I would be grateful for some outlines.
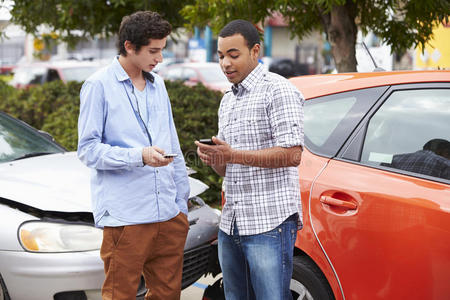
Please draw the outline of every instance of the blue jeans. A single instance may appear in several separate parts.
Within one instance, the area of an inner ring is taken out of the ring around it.
[[[284,221],[281,225],[270,231],[255,235],[240,236],[235,223],[233,235],[229,235],[220,230],[218,237],[219,245],[219,259],[222,270],[225,294],[226,300],[283,300],[292,299],[289,286],[292,275],[294,246],[296,239],[298,214],[294,214]]]

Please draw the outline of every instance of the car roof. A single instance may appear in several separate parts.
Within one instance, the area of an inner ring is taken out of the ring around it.
[[[414,83],[439,82],[450,82],[450,70],[434,70],[432,71],[401,71],[383,72],[361,73],[350,73],[328,74],[301,76],[289,79],[302,93],[306,99],[347,91],[379,86]]]

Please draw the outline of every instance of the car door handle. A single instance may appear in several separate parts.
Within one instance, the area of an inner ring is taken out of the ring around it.
[[[322,203],[327,204],[331,206],[336,206],[344,208],[350,210],[356,210],[357,206],[355,203],[338,199],[328,196],[321,196],[320,201]]]

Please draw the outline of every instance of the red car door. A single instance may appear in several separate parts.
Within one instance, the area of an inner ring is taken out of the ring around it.
[[[371,116],[355,133],[336,159],[332,159],[312,184],[310,203],[310,216],[314,232],[337,276],[346,299],[448,299],[450,292],[448,281],[450,274],[450,179],[448,174],[450,163],[450,122],[450,90],[437,85],[410,86],[394,88],[386,94],[381,106],[372,108]],[[428,164],[431,160],[434,165],[426,166],[416,158],[426,157]],[[405,157],[409,158],[408,163],[402,165],[396,163]]]
[[[313,185],[311,197],[311,217],[317,236],[332,264],[341,283],[346,299],[445,299],[444,295],[450,296],[448,281],[450,273],[450,189],[448,184],[429,181],[340,161],[332,160]]]

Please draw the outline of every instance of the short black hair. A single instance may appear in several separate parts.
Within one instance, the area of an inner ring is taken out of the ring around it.
[[[440,151],[450,146],[447,145],[450,145],[450,142],[444,139],[438,138],[435,139],[432,139],[427,142],[423,147],[423,150],[429,150],[435,152]]]
[[[255,44],[260,44],[260,37],[258,32],[255,26],[250,22],[242,19],[238,19],[230,22],[222,28],[219,34],[219,37],[227,37],[232,36],[236,34],[241,34],[247,42],[248,49],[252,49]]]
[[[166,37],[171,33],[172,27],[169,22],[163,19],[158,13],[150,11],[139,11],[130,15],[123,17],[118,34],[118,43],[117,45],[119,54],[126,56],[127,54],[124,44],[127,40],[135,46],[135,50],[139,53],[140,48],[149,44],[149,39],[162,39]]]

